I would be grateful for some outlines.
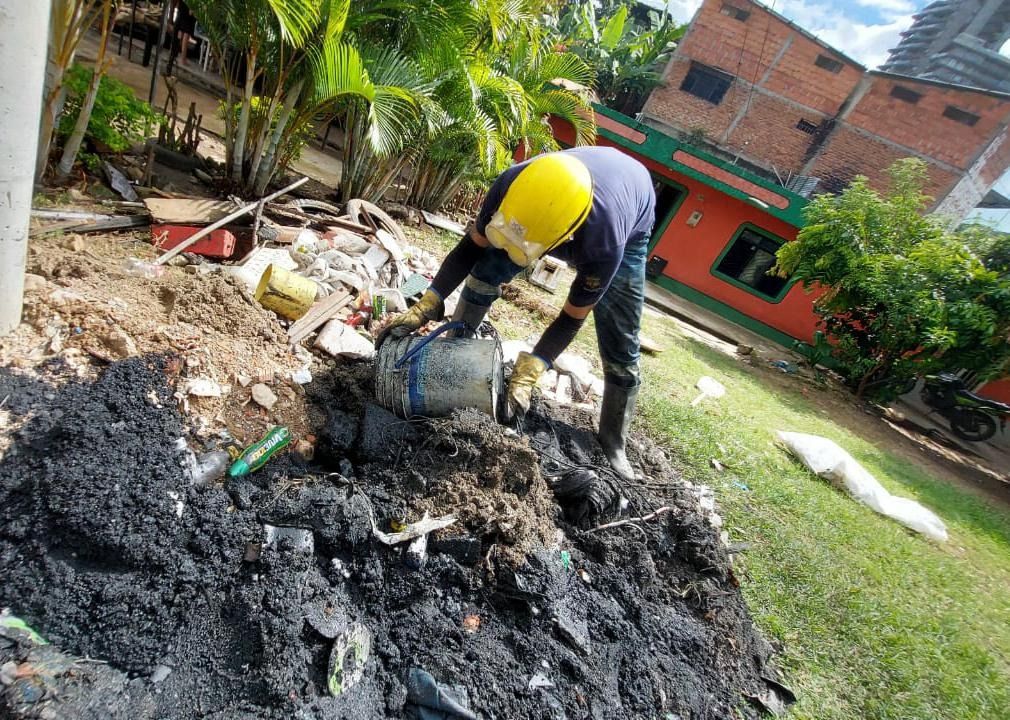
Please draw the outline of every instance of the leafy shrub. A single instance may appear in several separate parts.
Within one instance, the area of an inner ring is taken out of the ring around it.
[[[777,273],[801,280],[806,288],[820,291],[814,308],[832,345],[832,353],[840,369],[860,395],[885,396],[917,375],[945,370],[969,370],[986,379],[1006,373],[1010,351],[1010,280],[987,265],[971,247],[971,238],[949,231],[937,217],[921,214],[929,199],[922,193],[927,169],[921,160],[905,159],[891,166],[892,188],[884,196],[869,187],[866,177],[857,177],[841,195],[818,195],[805,209],[806,224],[794,242],[784,244],[778,253]]]
[[[148,103],[137,98],[131,88],[115,78],[104,76],[101,80],[93,111],[90,119],[85,138],[94,145],[104,146],[115,152],[126,151],[132,143],[145,140],[163,120],[162,116],[154,111]],[[68,137],[72,132],[92,79],[93,69],[76,64],[65,75],[65,86],[68,94],[58,127],[58,135],[62,138]]]

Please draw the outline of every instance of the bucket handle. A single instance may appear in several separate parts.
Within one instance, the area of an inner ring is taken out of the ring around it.
[[[418,343],[412,347],[400,358],[394,364],[394,368],[399,369],[422,350],[426,346],[437,337],[451,330],[461,329],[465,327],[464,321],[451,321],[444,324],[426,336]]]

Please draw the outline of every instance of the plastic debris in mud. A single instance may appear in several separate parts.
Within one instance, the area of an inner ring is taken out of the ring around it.
[[[364,674],[365,666],[371,651],[371,632],[361,623],[351,623],[346,630],[336,636],[329,659],[327,675],[327,684],[330,694],[334,696],[340,695],[359,683]]]
[[[289,542],[296,550],[310,554],[314,552],[314,536],[312,530],[303,528],[276,526],[264,523],[264,540],[263,547],[271,547],[279,545],[283,541]]]
[[[230,478],[240,478],[261,468],[275,455],[287,447],[291,439],[290,431],[286,427],[280,426],[275,426],[259,441],[248,447],[230,467],[228,473]]]
[[[422,669],[414,667],[410,669],[407,680],[408,702],[415,706],[418,716],[423,720],[477,720],[477,716],[462,703],[454,697],[455,690],[439,685],[429,673]]]
[[[48,644],[44,637],[26,623],[20,618],[9,613],[8,609],[0,610],[0,636],[10,639],[15,640],[22,638],[26,638],[36,645],[44,645]]]

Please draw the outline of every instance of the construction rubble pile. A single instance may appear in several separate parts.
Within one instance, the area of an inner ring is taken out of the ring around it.
[[[754,628],[734,575],[732,555],[711,491],[679,477],[667,452],[635,433],[628,453],[644,479],[624,484],[610,471],[593,432],[593,399],[601,388],[589,362],[573,354],[562,356],[519,430],[468,408],[444,418],[403,420],[376,404],[373,335],[387,315],[404,310],[425,288],[439,261],[413,243],[395,220],[373,204],[353,201],[343,208],[309,199],[249,204],[178,198],[147,199],[126,238],[80,227],[58,236],[35,228],[24,324],[0,346],[0,675],[0,718],[375,718],[648,718],[693,720],[778,714],[795,698],[776,679],[771,648]],[[528,344],[504,341],[506,362]],[[241,209],[245,225],[220,222]]]

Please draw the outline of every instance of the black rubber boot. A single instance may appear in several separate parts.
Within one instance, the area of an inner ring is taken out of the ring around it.
[[[598,436],[599,441],[614,472],[625,481],[634,480],[634,474],[626,455],[626,443],[632,418],[635,411],[639,387],[625,388],[605,380]]]
[[[483,321],[489,310],[490,306],[477,305],[466,300],[461,297],[456,306],[452,319],[454,321],[463,321],[467,327],[452,332],[453,337],[462,337],[471,338],[475,337],[476,331]]]

